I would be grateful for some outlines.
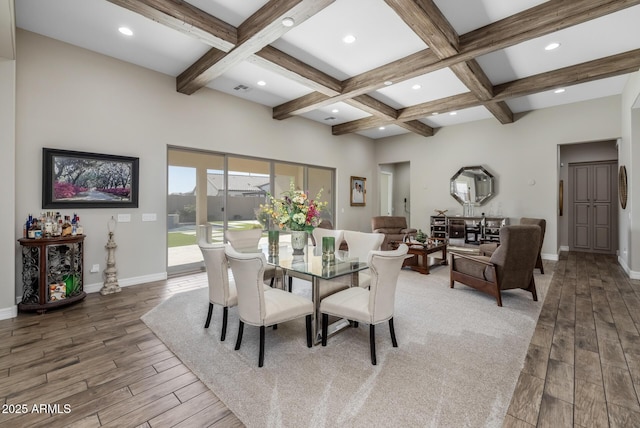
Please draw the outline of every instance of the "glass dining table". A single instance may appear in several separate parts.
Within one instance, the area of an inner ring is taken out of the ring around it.
[[[284,274],[309,281],[311,286],[311,299],[314,305],[314,315],[312,322],[313,342],[318,345],[322,340],[321,317],[319,309],[322,298],[353,285],[358,286],[358,273],[363,270],[368,269],[367,263],[353,257],[349,257],[348,251],[338,250],[334,252],[334,261],[323,261],[321,246],[306,245],[303,255],[295,255],[289,243],[280,243],[277,254],[269,254],[269,245],[260,245],[260,248],[265,255],[268,263],[284,270]],[[335,320],[330,318],[331,323],[328,327],[328,337],[350,325],[348,320],[342,319]]]

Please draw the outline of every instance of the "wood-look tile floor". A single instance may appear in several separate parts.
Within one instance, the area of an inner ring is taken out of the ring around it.
[[[523,369],[518,380],[503,427],[640,427],[640,280],[630,280],[618,264],[615,256],[573,252],[563,253],[553,267],[555,272],[530,344]]]
[[[201,273],[122,289],[121,293],[108,296],[92,293],[81,303],[41,315],[20,313],[17,318],[0,321],[0,427],[96,427],[103,426],[126,427],[238,427],[243,425],[226,407],[139,319],[142,315],[173,294],[206,285],[206,274]],[[555,273],[504,423],[504,427],[640,427],[640,281],[629,280],[617,263],[615,257],[577,253],[563,253],[557,263],[544,263],[548,275]]]

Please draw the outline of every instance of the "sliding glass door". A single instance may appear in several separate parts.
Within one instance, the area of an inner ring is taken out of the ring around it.
[[[322,213],[322,218],[333,221],[335,205],[334,191],[335,169],[280,162],[270,160],[170,147],[168,151],[167,240],[167,270],[170,275],[203,269],[202,256],[197,244],[199,238],[209,242],[225,242],[224,231],[230,229],[242,229],[262,227],[256,219],[256,211],[267,199],[268,192],[277,198],[289,188],[292,180],[296,189],[307,189],[311,198],[315,197],[319,190],[323,188],[321,200],[328,202],[327,211]]]

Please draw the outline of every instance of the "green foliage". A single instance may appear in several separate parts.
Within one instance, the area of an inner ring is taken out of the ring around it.
[[[197,241],[196,240],[196,234],[189,234],[177,232],[169,232],[168,235],[168,248],[176,247],[192,245],[196,245]]]

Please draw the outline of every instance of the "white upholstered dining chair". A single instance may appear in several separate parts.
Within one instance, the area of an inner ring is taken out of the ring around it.
[[[388,321],[391,338],[393,347],[397,347],[393,321],[397,280],[408,249],[407,244],[402,244],[394,251],[370,251],[367,260],[371,274],[370,288],[351,287],[331,295],[323,299],[320,304],[320,311],[322,315],[322,346],[326,346],[328,319],[329,315],[345,318],[353,322],[356,328],[359,322],[367,323],[370,327],[370,345],[371,361],[373,365],[377,365],[375,346],[375,325]]]
[[[264,359],[265,328],[273,325],[274,329],[278,324],[302,317],[306,317],[306,335],[308,348],[312,346],[311,322],[314,309],[312,301],[301,296],[279,289],[272,288],[266,291],[262,284],[266,260],[263,253],[240,253],[228,244],[225,251],[235,279],[238,295],[239,326],[235,349],[239,350],[241,345],[244,327],[244,323],[260,327],[260,336],[258,366],[262,368]]]
[[[356,258],[362,262],[367,261],[370,251],[379,251],[384,240],[385,235],[381,233],[367,233],[345,230],[344,233],[344,238],[347,243],[349,258]],[[369,287],[371,282],[371,278],[368,272],[359,272],[358,279],[360,287]]]
[[[254,228],[256,229],[232,230],[225,231],[225,237],[234,249],[239,250],[248,249],[253,250],[257,250],[263,232],[262,229]],[[267,265],[265,269],[264,278],[265,281],[269,281],[271,287],[274,287],[276,281],[280,281],[283,286],[284,284],[284,274],[282,270],[272,265]]]
[[[222,244],[210,244],[200,241],[199,246],[203,256],[207,274],[209,297],[209,304],[208,313],[204,328],[208,328],[211,321],[213,309],[216,304],[223,307],[223,315],[221,335],[220,341],[225,340],[227,326],[228,308],[237,305],[237,292],[234,280],[229,278],[228,271],[228,264],[225,252],[225,246]]]

